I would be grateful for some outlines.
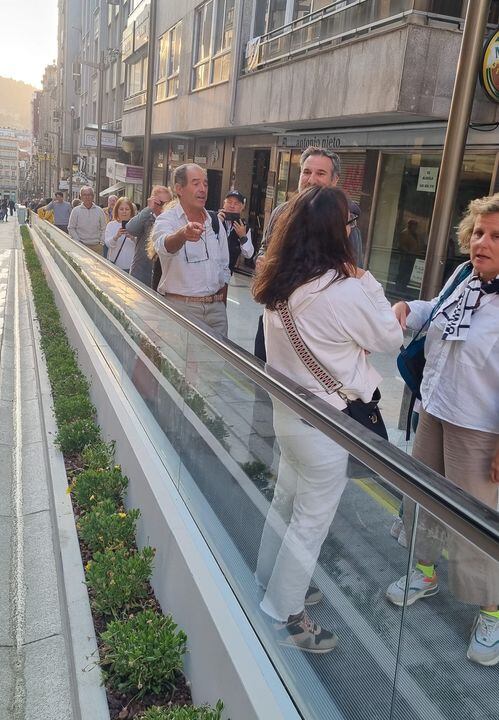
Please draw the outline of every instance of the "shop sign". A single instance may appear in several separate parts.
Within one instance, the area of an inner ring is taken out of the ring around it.
[[[83,147],[88,148],[97,148],[98,136],[98,130],[90,128],[85,128],[83,142]],[[105,148],[115,149],[117,146],[117,133],[103,130],[101,137],[101,146]]]
[[[115,159],[107,158],[106,161],[106,177],[107,177],[114,180],[115,178],[115,171],[116,161]]]
[[[121,163],[116,163],[115,168],[115,178],[117,181],[121,181],[132,184],[142,184],[143,180],[143,168],[140,166],[134,166]]]
[[[489,99],[499,104],[499,29],[486,41],[484,48],[481,68],[479,76],[482,87]]]
[[[310,146],[318,147],[327,150],[338,150],[341,146],[341,138],[335,134],[321,134],[291,135],[282,135],[278,137],[278,145],[281,147],[287,147],[301,149],[303,150]]]
[[[195,156],[194,159],[195,164],[204,165],[207,163],[207,158],[204,156]]]
[[[417,191],[430,192],[435,192],[436,190],[437,181],[439,169],[438,167],[426,167],[422,166],[419,170],[419,174],[417,187]]]

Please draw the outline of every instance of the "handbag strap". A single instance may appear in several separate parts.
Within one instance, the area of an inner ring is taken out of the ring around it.
[[[315,357],[304,342],[297,328],[288,306],[287,301],[278,301],[276,304],[276,309],[279,315],[289,340],[293,348],[301,361],[309,371],[325,390],[328,394],[332,394],[336,392],[346,401],[346,397],[338,391],[343,387],[343,384],[334,378]]]
[[[437,302],[431,312],[429,317],[414,337],[413,340],[416,340],[425,329],[428,329],[432,321],[436,316],[440,308],[443,304],[451,295],[465,278],[469,276],[472,272],[473,268],[471,261],[468,261],[461,269],[450,286],[440,297],[439,295]]]
[[[113,261],[111,262],[114,264],[116,264],[120,254],[122,250],[126,240],[126,236],[125,236],[119,250],[116,255]]]

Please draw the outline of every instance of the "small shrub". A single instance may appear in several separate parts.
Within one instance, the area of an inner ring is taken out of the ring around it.
[[[56,441],[64,455],[71,455],[80,453],[85,447],[100,440],[100,430],[93,420],[82,418],[84,419],[78,419],[73,422],[65,424],[60,427],[56,437]]]
[[[128,485],[128,478],[122,475],[121,470],[117,467],[111,470],[90,468],[78,474],[72,484],[71,491],[74,499],[78,505],[82,510],[87,511],[93,508],[99,503],[105,500],[110,500],[113,504],[114,509],[122,505],[123,497]]]
[[[97,552],[86,566],[86,583],[93,590],[92,604],[95,610],[105,615],[116,615],[121,612],[128,612],[138,606],[141,600],[147,597],[148,591],[148,581],[152,572],[152,566],[155,553],[154,548],[146,547],[139,551],[130,551],[123,548],[115,550],[107,550],[103,553]]]
[[[81,455],[81,458],[85,466],[89,468],[100,469],[108,469],[114,464],[115,446],[114,442],[107,443],[99,442],[88,446],[84,449]]]
[[[151,610],[145,610],[126,620],[112,621],[101,635],[103,643],[101,663],[105,679],[111,687],[121,692],[133,692],[141,696],[150,692],[158,694],[171,690],[178,674],[183,669],[183,657],[186,651],[187,638],[184,632],[178,629],[171,616],[163,616]]]
[[[207,706],[202,706],[196,707],[192,706],[176,707],[170,708],[152,707],[139,716],[141,720],[222,720],[223,701],[219,700],[214,708]]]
[[[56,379],[51,379],[52,392],[57,399],[59,395],[67,395],[65,396],[88,394],[89,392],[89,386],[88,382],[82,374],[77,372],[65,376],[61,376]]]
[[[78,419],[94,419],[96,410],[88,396],[84,394],[69,396],[60,396],[54,403],[54,411],[59,427],[65,423],[70,423]]]
[[[126,512],[117,512],[112,500],[103,500],[95,508],[79,519],[78,526],[81,537],[92,553],[105,551],[106,549],[133,548],[134,544],[136,522],[141,513],[137,508]]]

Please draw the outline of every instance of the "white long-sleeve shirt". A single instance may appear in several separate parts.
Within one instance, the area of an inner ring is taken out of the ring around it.
[[[187,241],[176,253],[169,253],[165,247],[165,239],[186,225],[188,221],[181,204],[178,203],[158,216],[153,227],[153,238],[155,249],[160,258],[162,269],[162,277],[157,290],[162,294],[166,292],[187,296],[201,297],[215,294],[230,281],[229,256],[226,232],[223,223],[219,224],[219,236],[215,236],[210,215],[205,211],[204,231],[200,240],[195,242]]]
[[[473,313],[468,334],[464,341],[443,341],[442,336],[446,323],[445,317],[437,312],[429,327],[425,342],[426,363],[421,388],[422,406],[431,415],[461,427],[499,434],[499,294],[482,295],[477,311]],[[413,301],[408,303],[411,311],[407,319],[407,326],[418,332],[428,319],[438,299],[428,301]],[[460,283],[445,303],[455,298],[456,302],[470,277]],[[461,264],[444,287],[442,294],[449,287],[461,269]],[[455,307],[450,305],[446,312],[449,316]]]
[[[338,380],[344,384],[341,391],[351,399],[359,398],[366,402],[370,401],[382,377],[370,364],[367,352],[389,352],[397,350],[403,342],[402,331],[380,285],[370,273],[366,272],[361,279],[349,278],[328,284],[336,275],[336,271],[329,271],[321,277],[298,288],[289,298],[288,305],[302,339],[317,360]],[[301,361],[291,345],[278,313],[265,309],[264,314],[264,327],[268,363],[275,368],[341,411],[346,404],[337,393],[328,394]]]
[[[68,227],[68,232],[72,239],[87,245],[103,244],[106,225],[106,221],[104,213],[102,209],[93,203],[91,207],[87,208],[82,204],[74,208],[71,212]]]
[[[121,222],[114,220],[108,223],[105,230],[105,244],[109,249],[108,260],[114,263],[120,268],[129,271],[135,252],[135,242],[130,237],[123,235],[116,238],[117,233],[121,227]]]

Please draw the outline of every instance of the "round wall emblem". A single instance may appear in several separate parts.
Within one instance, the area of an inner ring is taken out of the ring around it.
[[[499,104],[499,28],[485,43],[480,74],[480,81],[483,88],[489,98]]]

